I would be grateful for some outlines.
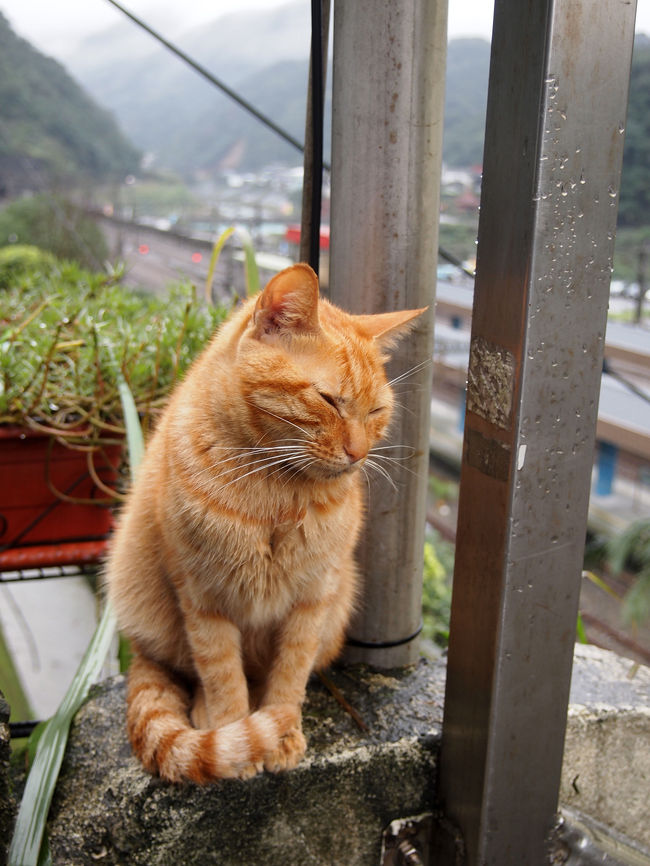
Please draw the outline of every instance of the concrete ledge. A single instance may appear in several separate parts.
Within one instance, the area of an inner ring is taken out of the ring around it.
[[[50,842],[55,866],[98,863],[160,866],[224,864],[378,866],[383,832],[393,820],[435,811],[435,785],[444,695],[445,663],[421,661],[413,670],[398,674],[372,673],[364,669],[336,670],[330,675],[337,688],[362,717],[369,730],[363,731],[317,679],[311,684],[304,715],[309,748],[307,757],[296,770],[277,776],[266,774],[247,781],[226,781],[209,786],[169,785],[147,775],[132,756],[124,731],[125,680],[119,676],[100,685],[76,718],[50,817]],[[560,802],[614,829],[644,847],[650,847],[647,802],[650,774],[650,670],[595,647],[576,647]]]
[[[364,733],[318,681],[312,682],[304,716],[309,755],[295,771],[280,775],[265,774],[246,781],[228,780],[206,787],[166,784],[147,775],[132,756],[124,731],[124,678],[118,677],[103,684],[77,716],[51,814],[50,845],[54,864],[129,864],[133,866],[236,864],[347,866],[379,863],[382,833],[392,820],[428,811],[433,808],[436,761],[444,691],[444,665],[422,662],[413,670],[398,677],[359,670],[335,671],[330,675],[347,700],[361,714],[369,730]]]
[[[650,668],[638,665],[613,653],[590,646],[578,646],[575,653],[570,705],[566,736],[560,799],[562,804],[594,819],[650,849]]]

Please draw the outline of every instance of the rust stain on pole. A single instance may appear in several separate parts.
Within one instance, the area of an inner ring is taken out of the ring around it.
[[[506,349],[494,345],[481,336],[474,336],[471,341],[467,391],[467,409],[479,415],[495,425],[506,429],[510,429],[514,388],[515,362],[513,354]]]

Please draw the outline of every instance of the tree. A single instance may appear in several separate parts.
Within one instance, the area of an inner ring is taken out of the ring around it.
[[[58,196],[42,194],[16,200],[0,212],[0,247],[15,243],[35,246],[52,253],[60,259],[75,261],[92,269],[102,269],[108,255],[106,243],[100,230],[92,219],[87,216],[82,209]]]
[[[638,226],[650,224],[650,38],[640,35],[636,40],[631,71],[629,100],[620,194],[619,217],[619,224],[623,226]]]

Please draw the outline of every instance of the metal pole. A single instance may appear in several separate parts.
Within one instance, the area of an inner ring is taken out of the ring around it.
[[[330,0],[316,0],[320,5],[320,17],[313,1],[312,4],[312,48],[310,56],[307,107],[305,125],[305,141],[301,220],[301,230],[299,260],[303,262],[309,262],[315,271],[319,273],[320,225],[320,218],[323,158],[322,126],[328,56],[330,17]],[[320,77],[321,88],[316,87],[315,83],[318,70],[314,69],[314,55],[322,58]],[[316,124],[321,133],[320,142],[314,141],[314,111],[320,112],[320,124]],[[322,100],[320,105],[314,106],[315,94],[320,88]],[[320,165],[317,171],[314,163],[315,149],[319,152],[316,160]],[[320,40],[321,50],[317,52],[316,37]],[[320,33],[315,25],[320,22]]]
[[[428,312],[398,350],[389,369],[391,378],[416,370],[396,386],[399,404],[389,443],[407,446],[395,455],[408,458],[391,470],[395,487],[375,476],[370,484],[366,530],[359,556],[365,587],[361,610],[351,629],[350,661],[363,661],[378,667],[395,667],[415,662],[418,650],[416,635],[421,621],[422,560],[427,474],[432,338],[436,267],[446,40],[446,0],[335,0],[334,20],[331,300],[350,311],[369,313],[430,305]]]
[[[440,778],[441,802],[464,836],[468,863],[516,866],[546,863],[545,843],[557,805],[585,535],[622,154],[635,5],[612,0],[496,0],[477,264]]]

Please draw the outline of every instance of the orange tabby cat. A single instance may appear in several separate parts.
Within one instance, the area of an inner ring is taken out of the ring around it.
[[[393,400],[383,367],[384,351],[422,310],[363,316],[350,315],[318,297],[318,280],[309,266],[300,263],[276,275],[258,297],[250,300],[224,324],[173,395],[151,441],[117,531],[107,566],[109,596],[135,652],[129,675],[127,725],[132,747],[146,768],[170,780],[208,781],[294,767],[306,751],[301,725],[301,708],[309,673],[328,664],[339,653],[358,588],[353,553],[363,515],[361,468],[389,422]]]

